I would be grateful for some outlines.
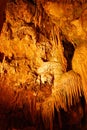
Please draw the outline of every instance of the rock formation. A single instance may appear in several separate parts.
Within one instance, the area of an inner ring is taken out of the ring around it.
[[[0,41],[0,129],[7,130],[14,130],[12,129],[21,130],[33,129],[41,130],[48,129],[52,130],[61,129],[68,129],[74,126],[78,129],[83,129],[81,125],[82,120],[86,120],[86,109],[85,111],[87,101],[86,84],[87,80],[86,71],[87,66],[86,62],[87,48],[86,42],[87,32],[87,1],[85,0],[36,0],[5,0],[0,3]],[[64,120],[66,117],[67,113],[67,118],[72,117],[64,122]],[[80,127],[77,125],[79,123]],[[73,109],[76,108],[76,110]]]

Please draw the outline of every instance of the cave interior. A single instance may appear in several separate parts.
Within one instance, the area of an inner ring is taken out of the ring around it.
[[[67,130],[86,130],[87,128],[87,78],[87,74],[86,70],[87,66],[87,0],[0,0],[0,130]]]

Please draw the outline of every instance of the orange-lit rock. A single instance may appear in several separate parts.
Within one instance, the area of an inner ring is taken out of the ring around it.
[[[17,129],[21,130],[32,129],[41,130],[48,129],[52,130],[61,129],[70,129],[74,124],[76,128],[81,129],[82,127],[77,128],[77,124],[81,125],[81,120],[87,118],[85,112],[85,108],[86,104],[85,99],[87,98],[86,89],[86,57],[87,53],[86,49],[87,26],[86,28],[87,22],[86,14],[87,12],[87,1],[85,0],[76,1],[72,0],[37,0],[10,0],[6,1],[1,1],[0,6],[1,10],[0,15],[0,74],[0,129],[2,130]],[[61,108],[65,111],[63,116]],[[72,46],[68,46],[68,44],[72,44]],[[4,120],[6,125],[4,126]],[[2,14],[5,13],[5,16]],[[1,121],[3,117],[3,121]],[[76,110],[73,109],[76,108]],[[68,120],[65,119],[68,118]]]

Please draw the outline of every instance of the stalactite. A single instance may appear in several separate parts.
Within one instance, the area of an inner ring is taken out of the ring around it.
[[[60,36],[61,38],[60,33],[59,27],[58,29],[54,24],[53,26],[52,33],[52,37],[53,41],[52,39],[53,45],[52,52],[52,56],[51,60],[58,62],[60,61],[61,64],[64,72],[66,71],[66,67],[67,65],[66,60],[64,56],[64,50],[61,40]]]
[[[63,108],[66,110],[67,110],[67,104],[69,108],[73,105],[73,97],[77,102],[79,101],[79,97],[81,96],[82,89],[82,85],[80,77],[77,75],[79,74],[77,74],[72,71],[68,72],[67,72],[62,75],[60,81],[59,79],[59,83],[56,89],[55,87],[53,90],[53,93],[52,94],[55,99],[54,101],[56,101],[53,103],[57,104],[54,106]],[[56,105],[59,104],[61,105]],[[59,109],[58,107],[57,109]],[[70,78],[67,78],[68,77]]]
[[[75,51],[72,62],[72,67],[75,72],[79,73],[82,79],[83,90],[86,101],[87,103],[87,86],[86,88],[87,82],[87,70],[86,72],[87,62],[86,58],[87,52],[87,44],[85,43],[81,43],[83,44],[78,45]]]
[[[87,103],[87,91],[86,87],[87,83],[87,62],[86,58],[87,52],[87,47],[86,43],[79,46],[77,45],[72,62],[73,70],[66,72],[67,64],[66,60],[64,56],[64,48],[62,44],[62,35],[60,29],[67,37],[72,39],[72,41],[76,40],[76,44],[79,40],[80,36],[84,32],[86,25],[86,13],[81,12],[75,12],[77,17],[75,18],[79,18],[82,13],[83,22],[80,29],[79,22],[73,20],[74,18],[73,12],[74,4],[75,0],[31,0],[33,1],[27,0],[21,0],[11,1],[9,0],[6,10],[6,20],[4,24],[0,38],[0,70],[0,104],[7,106],[6,110],[11,109],[22,109],[27,119],[27,112],[30,116],[31,119],[35,124],[37,113],[41,114],[44,124],[46,128],[51,130],[53,129],[54,109],[55,109],[59,112],[61,108],[66,111],[78,102],[79,102],[83,92]],[[81,9],[82,5],[87,0],[78,0],[76,4]],[[52,90],[52,93],[46,92],[48,85],[49,85]],[[1,19],[2,17],[1,11],[0,13]],[[2,96],[6,93],[6,97]],[[85,14],[85,19],[83,18]],[[42,91],[44,87],[44,92]],[[84,30],[81,29],[84,27]],[[76,37],[73,35],[76,34]],[[60,126],[61,128],[61,121]],[[1,8],[1,2],[0,5]],[[4,11],[4,9],[1,10]],[[85,8],[87,7],[82,7]],[[78,36],[77,34],[78,31]],[[38,34],[38,39],[37,37]]]

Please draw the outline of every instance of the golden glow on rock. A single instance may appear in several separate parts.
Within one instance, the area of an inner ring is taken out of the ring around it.
[[[87,50],[86,40],[87,34],[87,1],[80,0],[80,4],[78,1],[64,0],[54,2],[50,0],[51,1],[39,0],[35,1],[19,0],[14,1],[8,1],[7,5],[5,5],[1,1],[0,6],[2,12],[0,12],[1,21],[0,32],[1,32],[0,37],[0,106],[1,104],[0,113],[6,112],[10,114],[9,110],[13,113],[21,111],[26,120],[27,120],[34,125],[40,124],[40,118],[42,118],[46,128],[52,130],[53,126],[54,128],[53,122],[53,118],[55,118],[55,108],[59,112],[61,108],[65,111],[69,110],[74,105],[80,102],[80,97],[84,96],[87,103],[87,94],[86,90],[87,78],[87,74],[86,70],[87,66],[86,60]],[[70,43],[74,45],[75,51],[73,57],[69,54],[70,49],[64,41],[68,41]],[[71,70],[67,70],[67,66],[68,62],[67,59],[72,61],[72,65]],[[80,104],[78,115],[81,115],[80,119],[84,114]],[[76,112],[73,112],[73,119],[78,117]],[[63,41],[67,49],[63,47]],[[17,118],[21,114],[17,113]],[[5,18],[4,20],[3,11],[5,14]],[[59,125],[61,128],[61,120]]]

